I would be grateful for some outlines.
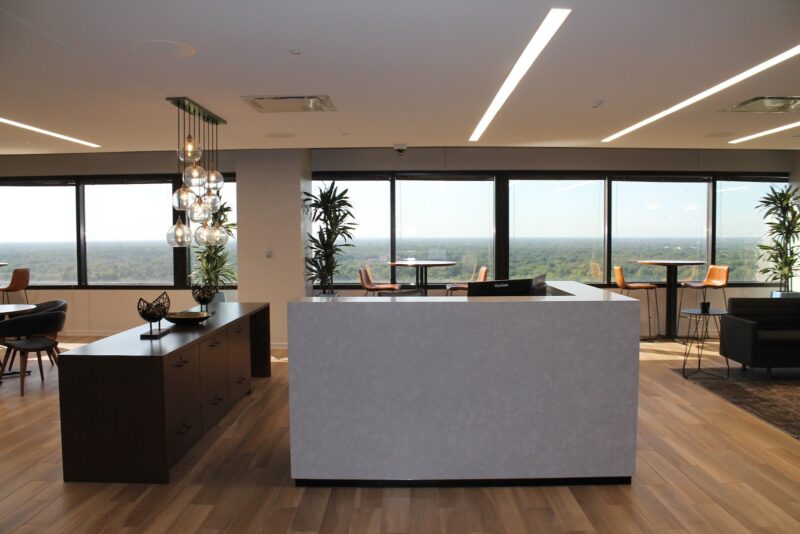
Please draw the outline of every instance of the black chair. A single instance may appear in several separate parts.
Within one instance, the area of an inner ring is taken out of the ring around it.
[[[41,303],[35,304],[35,308],[29,313],[37,313],[50,312],[61,311],[66,313],[68,305],[66,301],[60,300],[54,300],[52,301],[48,301]]]
[[[27,315],[0,322],[0,338],[17,338],[4,340],[4,345],[7,347],[0,371],[0,381],[8,364],[12,361],[18,352],[20,356],[20,395],[24,396],[24,383],[27,370],[27,362],[29,353],[36,352],[42,382],[44,379],[41,353],[45,352],[54,363],[58,363],[57,340],[50,336],[62,330],[66,319],[66,313],[62,311],[54,311]]]
[[[720,354],[741,364],[744,370],[748,367],[766,368],[768,380],[772,378],[772,368],[791,367],[800,367],[800,299],[760,298],[730,298],[728,304],[729,314],[721,317]]]

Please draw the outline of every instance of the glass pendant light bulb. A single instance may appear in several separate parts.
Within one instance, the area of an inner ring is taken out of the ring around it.
[[[181,218],[179,217],[177,222],[168,231],[166,236],[168,244],[174,247],[187,247],[191,245],[192,237],[192,231],[188,226],[184,224]]]
[[[195,231],[195,241],[197,245],[202,246],[208,246],[212,245],[212,238],[213,228],[206,223],[205,223]]]
[[[172,194],[172,204],[174,209],[178,211],[187,211],[196,200],[197,196],[192,189],[184,184]]]
[[[211,213],[216,213],[220,210],[221,200],[219,196],[209,188],[206,193],[202,198],[203,203],[206,205],[207,210]]]
[[[178,157],[180,161],[194,163],[200,160],[203,151],[199,142],[190,135],[188,135],[182,147],[177,150]]]
[[[219,246],[223,246],[227,244],[228,240],[228,234],[221,226],[217,225],[212,228],[211,240],[214,245]]]
[[[192,165],[185,168],[183,175],[183,181],[185,185],[195,188],[205,188],[207,180],[207,173],[205,169],[195,164]]]
[[[197,197],[196,201],[191,205],[187,213],[187,215],[190,221],[200,223],[205,221],[211,215],[207,208],[201,197]]]
[[[209,168],[207,180],[207,187],[213,191],[218,192],[223,187],[224,183],[224,178],[222,174],[217,170],[213,164]]]

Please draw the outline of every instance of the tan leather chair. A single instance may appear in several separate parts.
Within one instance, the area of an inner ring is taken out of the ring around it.
[[[625,279],[622,266],[613,266],[617,286],[621,289],[621,294],[630,295],[630,291],[637,290],[642,290],[646,291],[648,312],[648,334],[651,339],[652,335],[651,323],[652,315],[650,307],[650,299],[649,294],[651,290],[654,291],[655,299],[657,333],[660,333],[660,323],[658,302],[657,297],[658,293],[656,284],[646,283],[628,283]]]
[[[466,291],[468,288],[468,283],[455,283],[451,284],[446,284],[446,295],[452,295],[456,291]],[[476,277],[469,281],[481,282],[486,281],[488,277],[488,267],[484,265],[480,268]]]
[[[729,266],[725,265],[710,265],[703,281],[684,281],[680,283],[680,292],[678,310],[678,322],[676,330],[680,323],[683,292],[685,288],[698,290],[702,290],[702,300],[707,302],[707,289],[721,289],[723,294],[724,302],[724,308],[728,310],[728,304],[725,289],[727,287],[729,279]],[[719,321],[717,317],[718,329],[719,327]]]
[[[30,270],[27,268],[14,269],[10,282],[6,286],[0,287],[0,292],[2,292],[3,299],[2,302],[6,303],[10,303],[10,298],[9,293],[23,291],[25,298],[25,302],[28,303],[27,288],[30,282]]]
[[[361,267],[359,270],[359,276],[361,285],[365,292],[365,297],[371,293],[374,294],[380,291],[400,291],[400,284],[383,283],[377,284],[373,282],[371,274],[367,267]]]

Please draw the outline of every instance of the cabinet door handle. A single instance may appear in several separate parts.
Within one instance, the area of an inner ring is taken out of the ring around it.
[[[184,424],[183,425],[177,432],[177,434],[181,435],[185,435],[187,433],[192,429],[192,425],[188,425]]]
[[[223,398],[218,395],[215,395],[215,397],[210,403],[210,404],[215,406],[220,404],[222,402]]]
[[[184,366],[188,364],[189,362],[189,360],[180,360],[174,364],[174,367],[178,367],[179,368]]]
[[[233,332],[238,334],[242,332],[242,329],[240,328],[236,328]]]
[[[240,377],[236,380],[236,384],[240,384],[244,382],[247,379],[244,376],[240,375]]]

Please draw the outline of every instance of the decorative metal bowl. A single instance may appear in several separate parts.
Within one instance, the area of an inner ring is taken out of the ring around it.
[[[181,312],[168,313],[165,318],[168,321],[178,326],[195,326],[205,321],[212,316],[215,312],[200,312],[185,311]]]
[[[209,285],[200,286],[196,285],[192,287],[192,297],[199,305],[203,306],[207,306],[213,300],[215,296],[215,292],[213,286]]]
[[[157,322],[166,317],[169,311],[170,305],[170,301],[168,293],[164,292],[150,303],[141,298],[139,300],[137,306],[138,312],[141,318],[150,323]]]

